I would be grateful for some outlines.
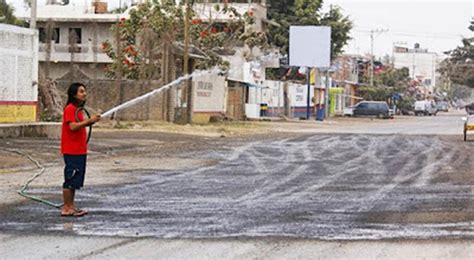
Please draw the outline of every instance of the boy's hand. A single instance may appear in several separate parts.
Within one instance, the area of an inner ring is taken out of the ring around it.
[[[101,120],[101,115],[99,114],[95,114],[97,115],[93,115],[90,119],[91,123],[93,124]]]

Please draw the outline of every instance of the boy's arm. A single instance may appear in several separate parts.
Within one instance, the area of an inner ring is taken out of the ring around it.
[[[100,121],[101,117],[99,113],[98,115],[94,115],[90,118],[86,120],[79,122],[70,121],[69,124],[69,126],[72,131],[76,131],[80,129],[91,125],[99,121]]]

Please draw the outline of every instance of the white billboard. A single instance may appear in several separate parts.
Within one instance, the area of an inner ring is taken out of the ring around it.
[[[330,67],[331,37],[331,28],[326,26],[290,26],[289,60],[290,66],[324,68]]]

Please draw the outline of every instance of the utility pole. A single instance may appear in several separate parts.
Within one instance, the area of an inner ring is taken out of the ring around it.
[[[370,86],[374,86],[373,82],[374,78],[374,69],[373,71],[374,63],[374,34],[377,34],[378,35],[385,32],[388,32],[388,30],[384,29],[376,29],[370,31],[371,45],[371,62],[369,70],[370,74]]]
[[[189,0],[185,0],[185,18],[184,25],[185,23],[184,34],[184,43],[183,66],[183,74],[188,76],[189,72],[189,27],[190,27],[189,23],[190,11],[189,4]],[[192,122],[193,106],[193,91],[192,82],[188,79],[186,80],[185,81],[185,85],[187,89],[187,123],[191,124]]]
[[[30,28],[32,29],[36,29],[37,13],[37,0],[31,0],[31,11]]]
[[[325,87],[325,95],[324,99],[325,103],[324,106],[325,110],[324,113],[325,119],[329,118],[330,109],[329,106],[329,97],[330,99],[329,90],[330,89],[329,82],[329,78],[330,74],[329,71],[329,67],[327,71],[326,70]]]
[[[115,91],[118,91],[119,95],[118,96],[117,105],[122,104],[122,102],[124,102],[125,97],[123,83],[122,85],[123,69],[121,59],[118,59],[117,64],[117,69],[115,81]],[[120,21],[117,16],[116,28],[115,33],[115,40],[116,48],[115,53],[116,57],[121,57],[122,53],[122,50],[120,42],[120,34],[119,25]],[[119,121],[119,114],[117,111],[113,116],[115,120]]]
[[[310,93],[311,87],[311,71],[310,67],[305,68],[307,69],[307,114],[306,119],[309,120],[310,116],[310,103],[311,97]]]

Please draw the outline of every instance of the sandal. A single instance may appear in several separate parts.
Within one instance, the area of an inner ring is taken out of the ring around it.
[[[74,210],[79,213],[84,213],[82,214],[87,215],[88,213],[88,211],[86,210],[81,209],[77,208],[74,209]]]
[[[86,215],[87,213],[83,211],[79,211],[75,210],[74,211],[67,213],[62,213],[61,211],[61,217],[81,217]]]

